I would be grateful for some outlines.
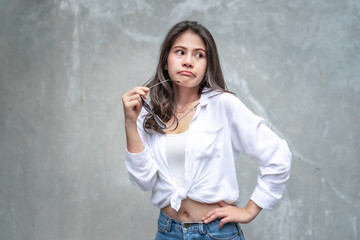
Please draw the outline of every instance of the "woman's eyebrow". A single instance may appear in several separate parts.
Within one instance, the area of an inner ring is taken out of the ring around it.
[[[202,51],[206,52],[206,50],[202,48],[197,48],[193,50],[198,51]]]
[[[194,51],[202,51],[206,52],[206,50],[200,47],[201,48],[196,48],[192,50]],[[175,46],[172,48],[178,48],[182,49],[187,50],[187,48],[183,46],[178,45],[180,46]]]

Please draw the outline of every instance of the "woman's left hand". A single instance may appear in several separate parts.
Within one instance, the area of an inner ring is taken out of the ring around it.
[[[218,202],[219,208],[212,209],[206,216],[202,218],[203,222],[206,224],[211,222],[217,219],[221,219],[219,226],[219,230],[220,229],[222,228],[224,224],[231,222],[242,223],[248,223],[252,221],[259,213],[259,212],[263,209],[258,206],[251,200],[250,200],[245,208],[239,208],[235,206],[228,204],[224,201]]]

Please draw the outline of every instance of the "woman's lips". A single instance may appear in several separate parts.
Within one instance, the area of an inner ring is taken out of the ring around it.
[[[185,76],[195,77],[195,75],[190,71],[180,71],[179,74]]]

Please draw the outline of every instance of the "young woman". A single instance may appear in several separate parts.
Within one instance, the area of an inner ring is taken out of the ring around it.
[[[152,203],[161,209],[158,224],[157,239],[245,239],[238,223],[250,223],[262,209],[273,209],[281,199],[290,171],[291,154],[285,141],[281,139],[263,123],[263,119],[255,115],[237,98],[226,88],[214,39],[208,30],[197,22],[185,21],[177,24],[169,31],[163,43],[155,75],[145,87],[136,87],[123,95],[127,148],[126,165],[133,183],[144,191],[152,190]],[[239,207],[238,199],[239,195],[235,166],[235,161],[240,153],[250,156],[258,166],[260,171],[256,187],[245,208]],[[148,94],[151,100],[146,100]]]

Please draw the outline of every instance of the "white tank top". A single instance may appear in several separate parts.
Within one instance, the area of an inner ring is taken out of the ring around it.
[[[188,131],[178,134],[166,134],[166,139],[165,150],[166,158],[168,162],[169,172],[171,177],[173,181],[177,187],[182,188],[184,185],[184,180],[185,158],[185,149],[187,141]]]

